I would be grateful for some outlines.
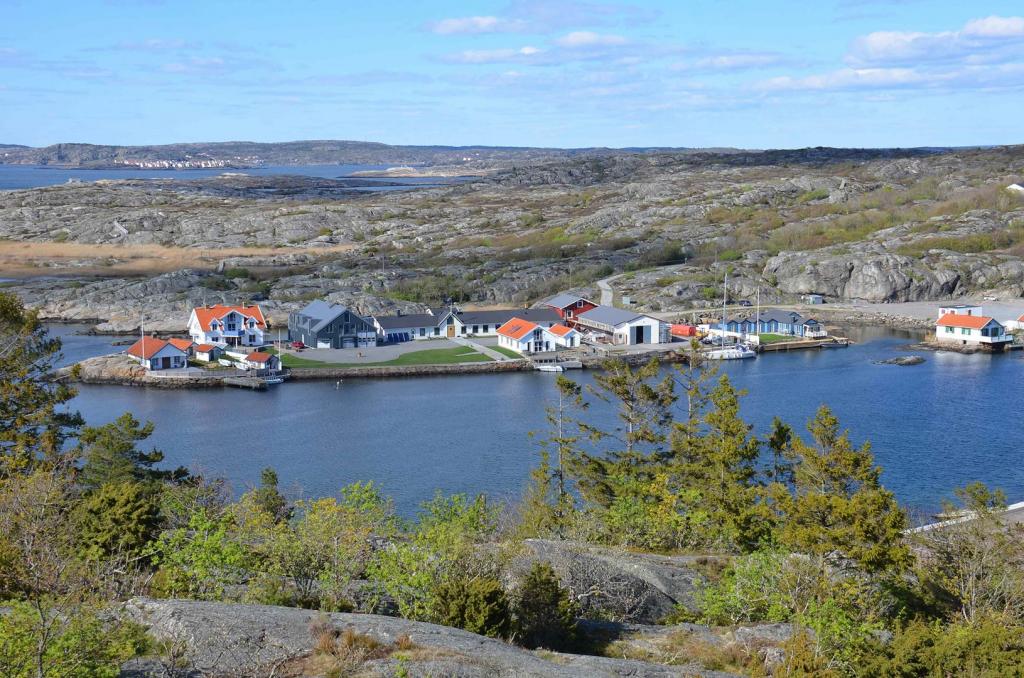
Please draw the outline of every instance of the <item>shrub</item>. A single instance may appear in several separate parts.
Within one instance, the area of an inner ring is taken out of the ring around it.
[[[529,648],[544,648],[554,650],[571,650],[577,645],[577,633],[576,622],[577,608],[570,598],[568,591],[561,586],[553,569],[547,563],[535,563],[524,579],[515,610],[518,643]]]
[[[90,560],[99,560],[117,553],[137,557],[156,536],[159,528],[159,503],[152,489],[141,484],[128,482],[106,484],[85,497],[75,510],[74,516],[81,555]]]
[[[458,578],[443,583],[437,588],[434,598],[432,615],[436,623],[459,628],[486,636],[499,638],[508,637],[511,627],[511,614],[508,600],[499,582],[493,578],[474,579]]]
[[[248,269],[240,267],[226,269],[223,274],[225,278],[229,279],[250,278],[250,273]]]

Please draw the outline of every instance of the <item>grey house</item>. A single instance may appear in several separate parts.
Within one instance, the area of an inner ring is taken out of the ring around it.
[[[343,305],[331,305],[318,300],[312,302],[300,311],[289,314],[288,327],[289,341],[297,341],[314,348],[360,348],[377,346],[377,333],[373,323]]]

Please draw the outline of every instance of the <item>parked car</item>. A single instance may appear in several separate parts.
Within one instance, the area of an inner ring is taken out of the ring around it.
[[[300,341],[295,341],[291,342],[290,347],[295,350],[301,350],[305,348],[305,345]]]
[[[745,307],[749,307],[752,306],[751,302],[748,300],[741,300],[738,302],[739,306]]]

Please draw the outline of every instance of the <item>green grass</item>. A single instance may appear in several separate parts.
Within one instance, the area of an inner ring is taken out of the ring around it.
[[[520,359],[524,357],[516,352],[512,350],[505,347],[497,346],[491,346],[490,348],[495,351],[514,359]]]
[[[453,364],[483,362],[489,362],[490,358],[474,350],[464,347],[454,347],[439,349],[428,349],[407,353],[393,360],[369,363],[330,363],[309,359],[289,353],[282,355],[282,362],[285,367],[307,368],[339,368],[362,367],[400,366]]]
[[[794,336],[769,333],[763,333],[759,335],[760,344],[769,344],[787,342],[800,340],[799,338]]]

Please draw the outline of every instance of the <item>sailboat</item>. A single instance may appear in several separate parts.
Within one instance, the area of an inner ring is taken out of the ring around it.
[[[738,343],[734,346],[726,347],[725,342],[726,313],[727,301],[727,282],[728,274],[726,272],[723,285],[723,310],[721,322],[721,344],[719,348],[713,349],[705,354],[706,358],[712,360],[731,360],[752,358],[756,358],[756,352],[744,343]]]

